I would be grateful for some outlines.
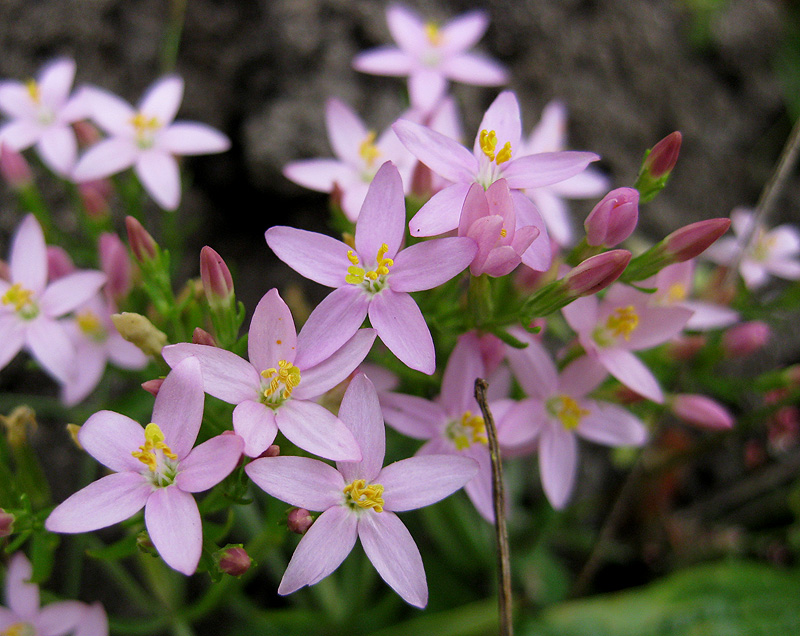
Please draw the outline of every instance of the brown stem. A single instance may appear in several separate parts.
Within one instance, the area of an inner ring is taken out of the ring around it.
[[[510,554],[505,515],[505,498],[502,474],[502,468],[496,427],[487,402],[486,392],[488,385],[485,380],[478,377],[475,381],[475,397],[481,409],[488,436],[492,473],[493,502],[495,519],[495,528],[498,553],[498,571],[499,583],[498,598],[500,627],[499,636],[513,636],[512,605],[511,575],[510,566]]]

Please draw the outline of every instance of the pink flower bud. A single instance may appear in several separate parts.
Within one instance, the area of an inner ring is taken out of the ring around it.
[[[654,179],[659,179],[670,174],[677,162],[683,137],[679,131],[675,131],[658,142],[651,150],[643,162],[643,167],[650,175]]]
[[[88,216],[93,219],[103,219],[108,217],[110,213],[109,201],[113,191],[110,182],[105,178],[100,180],[89,181],[78,184],[78,189],[81,200],[85,210]]]
[[[0,260],[0,279],[5,281],[10,282],[11,278],[10,277],[10,269],[8,264],[5,260]]]
[[[675,394],[669,402],[672,412],[679,418],[685,422],[703,428],[716,430],[732,428],[734,422],[733,418],[725,408],[713,399],[700,394]]]
[[[662,242],[665,247],[666,252],[672,263],[686,261],[696,257],[704,251],[727,231],[730,226],[730,218],[715,218],[690,224],[679,229],[668,235]]]
[[[88,121],[83,120],[72,123],[72,125],[79,145],[83,147],[91,146],[102,140],[102,136],[98,128]]]
[[[214,338],[210,333],[199,327],[196,327],[193,332],[192,339],[192,343],[202,345],[208,346],[217,347],[217,344]]]
[[[749,321],[734,326],[729,329],[723,334],[721,344],[727,356],[733,358],[746,356],[759,350],[766,345],[771,335],[771,329],[767,324],[761,321]]]
[[[638,214],[639,192],[632,188],[623,187],[611,191],[596,205],[585,221],[584,225],[587,235],[586,239],[589,246],[614,246],[628,238],[636,227],[638,220]]]
[[[0,143],[0,173],[13,190],[19,190],[25,188],[33,183],[33,176],[28,163],[21,154],[4,143]]]
[[[68,253],[62,248],[58,246],[47,246],[46,250],[48,270],[48,280],[53,281],[72,273],[76,270],[74,263]]]
[[[302,535],[306,533],[313,523],[314,521],[308,510],[301,508],[294,508],[289,512],[287,520],[287,528],[291,531]]]
[[[107,280],[105,288],[106,293],[113,299],[125,298],[130,290],[131,286],[131,265],[129,253],[119,236],[114,233],[107,232],[100,235],[98,242],[99,257],[102,271],[106,274]]]
[[[160,389],[165,379],[158,378],[146,381],[141,384],[142,388],[150,393],[154,396],[157,396]]]
[[[707,343],[707,337],[700,334],[687,335],[683,334],[677,336],[667,344],[669,356],[673,359],[680,361],[687,361],[693,359],[696,355]]]
[[[252,560],[244,548],[240,545],[236,546],[229,546],[215,554],[218,566],[221,571],[232,576],[241,576],[251,568]]]
[[[233,296],[234,291],[232,278],[229,269],[220,255],[208,245],[201,249],[200,262],[200,268],[204,291],[210,305],[227,305]]]
[[[139,262],[143,262],[153,260],[157,255],[158,245],[151,235],[147,232],[138,220],[131,216],[127,216],[125,221],[129,244],[135,257]]]
[[[11,535],[13,531],[13,526],[15,519],[14,515],[5,511],[4,509],[0,508],[0,539],[7,537]]]
[[[620,276],[627,266],[631,258],[631,253],[626,250],[619,249],[605,252],[586,259],[566,274],[563,281],[567,286],[567,290],[572,297],[591,295],[603,289],[615,281]]]
[[[272,444],[263,452],[259,456],[259,458],[270,457],[276,457],[280,455],[280,448],[277,444]]]

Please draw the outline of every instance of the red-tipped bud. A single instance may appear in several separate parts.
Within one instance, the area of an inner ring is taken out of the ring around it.
[[[102,135],[96,126],[85,120],[81,120],[72,124],[79,145],[83,147],[91,146],[97,143],[102,139]]]
[[[127,216],[125,220],[126,228],[128,237],[128,241],[135,258],[140,262],[150,261],[156,258],[158,253],[158,245],[151,235],[145,229],[138,220],[131,216]]]
[[[234,294],[233,281],[229,269],[220,255],[208,245],[201,249],[200,262],[200,268],[204,291],[210,306],[228,306]]]
[[[308,510],[301,508],[294,508],[289,512],[287,520],[287,528],[291,531],[302,535],[306,533],[313,523],[314,521]]]
[[[91,218],[99,220],[109,217],[110,211],[109,201],[112,195],[113,191],[111,184],[106,178],[99,180],[89,181],[78,184],[78,189],[81,200],[87,215]]]
[[[770,326],[761,321],[749,321],[734,326],[729,329],[723,334],[721,344],[727,356],[731,358],[744,357],[759,350],[764,347],[770,338],[771,332]]]
[[[639,192],[632,188],[623,187],[611,191],[596,205],[585,221],[584,226],[587,234],[586,241],[589,246],[613,246],[619,244],[631,235],[638,222],[638,214]]]
[[[15,190],[20,190],[32,184],[33,182],[33,176],[28,163],[21,154],[4,143],[0,143],[0,173],[5,181]]]
[[[11,535],[13,531],[13,526],[15,519],[14,515],[5,511],[4,509],[0,508],[0,539],[7,537]]]
[[[660,179],[669,175],[677,163],[682,141],[682,136],[679,131],[675,131],[658,142],[649,152],[643,162],[643,169],[646,170],[653,179]]]
[[[696,394],[675,394],[669,402],[670,410],[684,422],[703,428],[716,430],[729,429],[733,426],[734,420],[730,413],[720,404],[707,396]]]
[[[192,343],[202,345],[216,347],[218,346],[214,338],[210,333],[199,327],[196,327],[193,332],[192,339]]]
[[[7,262],[3,260],[0,260],[0,279],[5,281],[10,282],[11,279],[10,268]]]
[[[114,233],[107,232],[101,234],[98,240],[98,251],[102,270],[106,275],[107,281],[104,289],[109,296],[115,299],[124,298],[131,289],[131,264],[129,254],[124,244],[118,235]]]
[[[586,259],[566,274],[563,280],[567,287],[568,293],[573,297],[591,295],[605,288],[618,279],[627,266],[631,258],[631,253],[626,250],[618,249],[599,254]]]
[[[697,354],[707,343],[707,336],[700,334],[695,334],[691,335],[678,335],[667,344],[669,356],[675,360],[682,361],[687,361],[693,359]]]
[[[53,281],[75,272],[76,269],[71,257],[64,249],[58,246],[47,246],[46,252],[48,272],[48,280]]]
[[[141,384],[142,388],[153,395],[154,397],[157,396],[160,389],[165,379],[158,378],[146,381]]]
[[[663,241],[667,253],[672,263],[686,261],[696,257],[704,251],[727,231],[730,226],[730,218],[715,218],[690,224],[679,229],[668,235]]]
[[[225,573],[237,577],[242,575],[249,570],[252,564],[252,560],[242,545],[232,545],[224,548],[215,554],[214,557],[220,570]]]
[[[270,457],[276,457],[280,455],[280,448],[277,444],[272,444],[263,452],[259,456],[259,458]]]

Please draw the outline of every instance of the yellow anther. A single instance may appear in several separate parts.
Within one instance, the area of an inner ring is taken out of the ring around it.
[[[441,31],[439,27],[436,23],[432,22],[427,22],[424,27],[426,36],[428,40],[432,46],[437,47],[442,44],[442,38]]]
[[[0,632],[0,636],[36,636],[37,631],[35,627],[29,623],[25,622],[19,622],[10,625]]]
[[[359,284],[363,282],[365,275],[365,270],[362,268],[354,266],[351,266],[347,268],[348,273],[345,277],[345,282],[352,284]]]
[[[670,286],[668,290],[667,299],[669,303],[678,303],[683,301],[687,298],[688,294],[687,290],[685,285],[681,283],[675,283]]]
[[[37,82],[33,79],[29,79],[26,83],[26,88],[30,97],[34,102],[38,104],[41,99],[41,94],[39,86]]]
[[[261,372],[262,377],[270,381],[269,386],[264,391],[264,397],[269,400],[274,398],[276,393],[282,384],[284,388],[281,394],[282,399],[289,399],[294,388],[299,385],[301,378],[300,369],[284,359],[278,362],[278,368],[270,368]]]
[[[512,158],[512,154],[511,143],[507,141],[503,146],[501,150],[497,153],[496,160],[496,164],[500,165],[501,164],[508,161]]]
[[[344,494],[349,495],[349,502],[365,509],[371,508],[376,512],[383,512],[384,501],[382,497],[384,487],[379,484],[366,484],[366,480],[362,479],[357,479],[343,489]]]
[[[161,127],[157,117],[148,117],[139,111],[129,120],[139,134],[155,130]]]
[[[77,315],[76,320],[77,324],[81,331],[91,338],[98,339],[105,337],[105,330],[98,316],[94,313],[88,310]]]
[[[145,428],[145,444],[139,447],[140,451],[132,451],[132,456],[138,459],[147,466],[151,472],[156,472],[158,465],[158,460],[156,454],[156,450],[161,450],[165,456],[176,461],[177,456],[164,441],[165,437],[159,426],[154,423],[149,423]]]
[[[581,408],[577,401],[567,395],[562,394],[548,401],[547,407],[549,412],[553,415],[558,418],[561,423],[566,430],[574,430],[580,423],[581,419],[585,416],[590,414],[589,410]]]
[[[623,336],[626,340],[630,340],[630,334],[638,327],[639,318],[633,306],[617,307],[612,314],[608,317],[606,324],[607,329],[615,336]]]
[[[34,410],[29,406],[25,405],[21,405],[14,408],[8,416],[0,415],[0,424],[6,431],[6,435],[9,445],[15,448],[19,448],[27,443],[28,430],[35,431],[37,427],[37,423]]]
[[[348,260],[354,265],[359,265],[359,260],[357,255],[355,254],[353,250],[348,250],[347,255]]]
[[[33,295],[32,291],[24,288],[20,283],[15,283],[10,287],[2,297],[1,302],[5,305],[12,304],[15,310],[19,311],[29,304]]]
[[[488,441],[484,419],[479,415],[473,415],[470,411],[466,411],[462,415],[461,419],[451,422],[447,429],[447,434],[453,442],[457,450],[463,450],[470,447],[473,444],[478,443],[486,445]]]
[[[365,139],[361,143],[359,147],[359,155],[365,162],[368,167],[372,167],[374,164],[376,159],[381,155],[381,151],[374,143],[376,136],[375,132],[370,131]]]
[[[508,232],[507,231],[505,228],[502,228],[500,232],[500,236],[504,238],[507,237]]]
[[[497,138],[495,130],[488,131],[484,129],[480,131],[479,138],[479,144],[484,154],[492,161],[495,159],[495,151],[497,144]]]
[[[352,264],[347,270],[348,274],[344,277],[346,282],[352,284],[358,284],[363,283],[365,279],[372,281],[377,281],[380,277],[385,276],[389,273],[389,268],[394,264],[393,259],[384,257],[389,249],[387,243],[383,243],[378,251],[376,259],[376,266],[374,270],[366,271],[362,267],[357,267],[360,261],[353,251],[349,250],[347,256]]]

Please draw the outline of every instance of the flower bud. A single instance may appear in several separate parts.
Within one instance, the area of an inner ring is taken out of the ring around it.
[[[226,547],[214,554],[214,558],[220,570],[228,575],[239,577],[249,570],[252,564],[252,560],[242,545],[231,545]]]
[[[720,404],[707,396],[696,394],[675,394],[669,401],[669,407],[676,416],[685,422],[703,428],[715,430],[728,429],[732,427],[734,423],[733,416]]]
[[[81,147],[91,146],[102,140],[102,135],[96,126],[86,120],[80,120],[72,124],[78,142]]]
[[[157,396],[162,384],[163,384],[164,380],[163,378],[156,378],[143,382],[141,385],[142,388],[154,396]]]
[[[140,262],[150,261],[156,258],[158,253],[158,245],[151,235],[147,232],[138,220],[131,216],[127,216],[125,221],[129,244],[136,259]]]
[[[74,445],[80,450],[84,450],[82,445],[79,440],[78,436],[81,426],[73,423],[69,423],[66,425],[66,429]]]
[[[631,253],[626,250],[619,249],[609,251],[587,258],[565,275],[563,279],[568,288],[568,292],[573,298],[590,295],[598,292],[617,280],[627,266],[631,258]]]
[[[308,510],[301,508],[294,508],[289,512],[287,520],[287,528],[291,531],[302,535],[306,533],[313,523],[314,519],[310,514]]]
[[[727,231],[730,226],[730,218],[716,218],[697,222],[683,227],[670,234],[662,241],[671,263],[686,261],[696,257],[704,251]]]
[[[74,272],[76,269],[71,257],[64,249],[59,246],[49,245],[46,249],[48,276],[48,280],[53,281],[63,277]]]
[[[89,181],[78,184],[78,190],[81,201],[86,212],[90,218],[99,220],[107,218],[110,213],[109,201],[112,194],[112,188],[110,182],[106,179]]]
[[[21,154],[4,143],[0,143],[0,173],[12,189],[17,190],[21,190],[33,184],[33,176],[28,163]]]
[[[24,405],[20,405],[13,409],[8,416],[0,415],[0,423],[6,430],[6,434],[9,445],[14,448],[18,448],[27,443],[28,430],[36,430],[37,424],[34,410],[30,406]]]
[[[259,458],[270,457],[276,457],[280,455],[280,448],[277,444],[272,444],[263,452],[259,456]]]
[[[10,282],[11,278],[9,264],[5,261],[0,259],[0,279],[5,281]]]
[[[98,250],[102,270],[106,275],[106,284],[104,289],[109,296],[114,299],[124,298],[131,289],[131,261],[125,245],[116,233],[106,232],[101,234],[98,240]]]
[[[5,511],[4,509],[0,508],[0,539],[10,536],[13,532],[13,526],[15,519],[14,515]]]
[[[721,343],[723,349],[728,357],[733,358],[746,356],[757,351],[766,345],[771,335],[771,329],[767,324],[761,321],[749,321],[734,326],[729,329],[723,334]]]
[[[124,312],[111,315],[112,321],[117,330],[124,339],[134,344],[148,356],[159,356],[163,347],[167,344],[167,335],[155,327],[145,316],[130,312]]]
[[[652,200],[665,186],[677,161],[681,145],[682,138],[681,133],[676,131],[661,140],[651,149],[647,151],[639,172],[635,187],[640,192],[642,204]]]
[[[597,204],[588,216],[584,224],[587,235],[586,240],[589,246],[613,246],[619,244],[631,235],[638,222],[638,214],[639,192],[632,188],[623,187],[611,191]]]
[[[700,334],[680,334],[667,343],[667,349],[669,357],[678,361],[687,361],[693,359],[697,354],[707,343],[707,336]]]
[[[192,339],[192,343],[202,345],[208,346],[217,347],[217,344],[214,338],[210,333],[199,327],[196,327],[193,332]]]
[[[220,255],[209,246],[204,246],[201,251],[200,260],[200,268],[204,291],[210,306],[227,306],[233,297],[234,291],[232,278],[228,267]]]

